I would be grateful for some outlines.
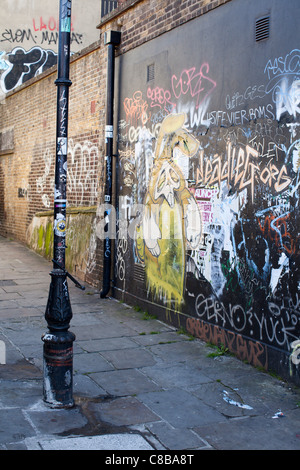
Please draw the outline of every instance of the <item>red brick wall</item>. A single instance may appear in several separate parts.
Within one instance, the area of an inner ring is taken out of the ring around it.
[[[13,129],[14,141],[14,149],[9,153],[1,152],[0,159],[0,234],[18,239],[25,244],[29,243],[29,228],[36,213],[53,211],[56,126],[56,87],[54,83],[57,75],[55,67],[23,85],[14,92],[7,95],[0,107],[2,130]],[[100,51],[98,43],[71,59],[70,76],[72,83],[70,90],[69,115],[69,129],[67,198],[69,207],[96,207],[102,190],[104,138],[102,132],[105,116],[105,51]],[[92,278],[99,279],[99,265],[98,261],[93,274],[89,273],[88,277],[92,283]]]
[[[99,27],[102,31],[113,28],[122,32],[122,40],[119,52],[123,53],[130,49],[138,46],[162,34],[212,10],[232,0],[175,0],[171,2],[168,0],[128,0],[120,3],[118,8],[102,19]]]

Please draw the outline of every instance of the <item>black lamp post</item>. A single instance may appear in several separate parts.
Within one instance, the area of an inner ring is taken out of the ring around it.
[[[56,156],[54,202],[54,240],[53,269],[50,274],[51,280],[47,305],[45,315],[49,332],[41,336],[44,343],[44,401],[53,407],[67,408],[74,406],[73,393],[73,343],[76,335],[68,331],[72,313],[68,289],[67,276],[71,278],[79,287],[83,288],[65,269],[66,201],[67,163],[68,113],[69,89],[71,82],[69,78],[71,17],[71,0],[60,0],[59,48],[58,57],[58,77],[55,83],[57,87],[57,113],[56,136]]]

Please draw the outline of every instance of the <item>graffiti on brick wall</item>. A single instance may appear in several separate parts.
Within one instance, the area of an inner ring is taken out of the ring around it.
[[[128,233],[126,258],[122,258],[122,283],[127,276],[127,285],[134,286],[130,277],[134,271],[131,265],[143,268],[145,275],[144,289],[149,300],[163,306],[168,310],[180,311],[201,323],[190,323],[190,330],[196,330],[201,324],[201,338],[204,334],[203,325],[211,325],[210,337],[218,327],[234,332],[235,338],[250,337],[248,357],[255,355],[255,363],[267,363],[263,345],[270,345],[292,353],[293,345],[300,335],[299,259],[300,255],[299,210],[300,129],[298,121],[300,110],[300,51],[295,49],[285,56],[267,59],[262,74],[262,83],[246,85],[244,90],[224,94],[223,109],[211,109],[211,99],[218,90],[218,83],[208,62],[171,72],[169,86],[165,83],[134,90],[123,101],[123,111],[118,125],[121,196],[141,208],[123,214],[129,225],[135,223],[134,237]],[[187,214],[188,207],[191,211],[190,219]]]
[[[17,1],[3,0],[1,4],[2,8],[0,24],[0,80],[2,74],[4,76],[0,82],[0,91],[5,94],[12,91],[30,78],[40,74],[56,63],[59,44],[59,24],[60,20],[59,3],[48,0],[38,2],[34,0],[26,1]],[[99,2],[95,0],[90,0],[90,8],[86,10],[84,2],[75,2],[72,6],[72,15],[68,25],[70,32],[71,54],[76,53],[92,44],[99,39],[96,25],[97,17],[94,13],[100,8]],[[64,13],[64,7],[71,2],[64,2],[62,13]]]
[[[39,47],[34,47],[28,51],[18,46],[6,55],[6,59],[2,59],[2,67],[4,71],[1,76],[1,88],[3,92],[7,93],[28,80],[36,76],[57,63],[57,54],[51,50],[46,50]]]
[[[67,188],[68,193],[72,195],[73,204],[78,205],[83,204],[85,199],[91,205],[96,203],[97,196],[99,152],[98,146],[94,143],[89,141],[85,141],[82,143],[69,139],[68,144],[68,165]]]
[[[0,85],[3,93],[10,92],[33,77],[37,76],[57,63],[57,48],[59,37],[58,26],[58,22],[51,16],[45,24],[41,16],[38,20],[33,19],[33,29],[18,29],[14,31],[11,29],[7,29],[0,35],[0,41],[4,46],[11,45],[17,45],[7,52],[0,50]],[[71,44],[83,45],[83,35],[75,32],[71,30]],[[28,42],[33,46],[25,49]]]
[[[256,366],[264,369],[268,369],[268,357],[264,347],[259,341],[247,341],[240,334],[225,330],[217,326],[195,318],[188,318],[186,325],[187,331],[191,334],[207,342],[214,344],[221,344],[227,347],[230,351],[238,356],[241,360],[246,361]]]
[[[68,141],[67,182],[68,202],[70,206],[94,205],[97,199],[98,177],[99,149],[96,143],[87,140],[83,142],[75,142],[71,137]],[[42,153],[41,170],[41,176],[35,177],[35,187],[36,191],[40,196],[40,200],[45,208],[50,208],[53,206],[54,190],[55,154],[48,148]]]

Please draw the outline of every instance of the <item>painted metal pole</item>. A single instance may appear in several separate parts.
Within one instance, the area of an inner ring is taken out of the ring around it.
[[[71,83],[69,76],[70,50],[71,10],[71,0],[60,0],[58,70],[58,76],[55,82],[57,89],[56,155],[54,202],[54,221],[53,268],[50,274],[51,280],[45,317],[49,331],[41,337],[44,343],[44,401],[53,407],[62,408],[68,408],[74,406],[73,393],[73,343],[76,335],[68,331],[72,314],[67,281],[67,273],[65,269],[66,229],[66,211],[67,155],[69,90]]]
[[[104,239],[103,276],[103,287],[100,293],[100,298],[105,298],[109,292],[111,280],[111,245],[111,233],[112,228],[111,213],[110,209],[112,202],[112,172],[113,164],[112,160],[113,154],[113,132],[114,116],[113,112],[114,104],[114,90],[115,68],[115,46],[119,45],[121,40],[121,33],[117,31],[109,31],[105,33],[104,44],[107,45],[107,87],[106,120],[105,136],[106,146],[106,169],[105,192],[104,199],[109,208],[105,210],[104,217],[107,220],[106,227],[104,228],[106,235]]]

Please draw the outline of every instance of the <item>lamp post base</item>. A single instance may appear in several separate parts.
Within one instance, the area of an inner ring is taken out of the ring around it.
[[[56,331],[44,334],[42,337],[44,344],[44,377],[43,392],[44,402],[53,408],[70,408],[74,406],[73,393],[73,343],[75,339],[75,335],[71,332],[67,331]]]

